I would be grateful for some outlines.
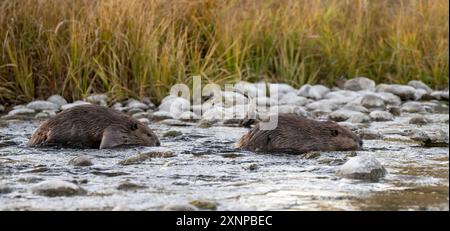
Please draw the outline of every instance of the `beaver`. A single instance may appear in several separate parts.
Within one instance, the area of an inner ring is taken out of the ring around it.
[[[239,149],[258,152],[278,152],[298,154],[314,151],[336,151],[359,150],[362,148],[362,141],[352,132],[332,121],[318,121],[310,119],[294,114],[278,114],[278,123],[276,128],[272,130],[264,130],[260,129],[261,123],[254,126],[248,133],[244,135],[236,142],[235,147]]]
[[[27,145],[31,147],[50,146],[55,146],[79,148],[96,148],[105,149],[128,145],[159,146],[160,142],[158,138],[150,128],[137,120],[127,115],[115,110],[105,107],[94,105],[81,105],[66,110],[49,119],[40,126],[28,141]]]

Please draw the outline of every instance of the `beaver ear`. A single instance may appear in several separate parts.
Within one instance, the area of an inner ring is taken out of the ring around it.
[[[138,129],[138,124],[136,122],[132,122],[131,126],[130,124],[130,129],[133,131]]]
[[[99,149],[105,149],[112,148],[118,146],[123,145],[123,140],[121,143],[121,134],[117,131],[119,130],[112,128],[114,127],[108,127],[103,133],[102,139],[100,145]]]
[[[334,137],[339,135],[339,131],[335,129],[332,129],[331,131],[331,135]]]

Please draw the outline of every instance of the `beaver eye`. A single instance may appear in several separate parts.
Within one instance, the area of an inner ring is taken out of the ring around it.
[[[332,131],[331,129],[331,136],[333,136],[334,137],[339,135],[339,134],[338,130],[333,129]]]
[[[132,123],[130,127],[131,130],[133,131],[138,129],[138,124],[136,123]]]

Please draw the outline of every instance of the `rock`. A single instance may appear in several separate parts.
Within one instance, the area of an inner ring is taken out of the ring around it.
[[[395,116],[400,116],[401,112],[401,111],[400,107],[394,106],[388,106],[387,109],[388,112]]]
[[[383,135],[378,131],[367,129],[365,129],[360,132],[359,137],[364,140],[379,140],[383,139]]]
[[[75,166],[89,166],[93,165],[93,164],[89,157],[85,155],[84,155],[73,158],[69,162],[69,164]]]
[[[278,103],[278,102],[272,99],[265,96],[261,96],[256,98],[256,105],[261,106],[269,107],[273,105],[277,105]]]
[[[254,163],[253,163],[243,166],[243,168],[250,171],[254,171],[258,169],[258,165]]]
[[[297,106],[282,105],[278,106],[274,106],[270,108],[270,113],[275,114],[285,114],[290,113],[306,117],[310,117],[311,116],[303,107]]]
[[[147,125],[150,124],[150,120],[146,118],[141,118],[137,120],[142,123]]]
[[[37,112],[35,110],[27,108],[20,108],[18,109],[14,109],[7,114],[10,116],[28,116],[33,115]]]
[[[128,108],[127,113],[128,115],[132,115],[140,113],[143,113],[144,111],[143,109],[136,107],[132,108]]]
[[[436,91],[432,92],[430,96],[435,99],[440,100],[447,100],[448,102],[449,98],[449,92],[448,90],[446,91]]]
[[[173,117],[171,113],[166,111],[158,111],[156,112],[155,112],[151,114],[151,118],[154,120],[159,121],[167,119],[173,119]]]
[[[416,91],[414,87],[409,86],[405,85],[393,84],[390,85],[386,84],[381,84],[376,87],[376,91],[379,92],[386,92],[391,93],[398,96],[399,97],[403,100],[414,100],[415,98]]]
[[[202,116],[203,121],[204,120],[211,121],[223,120],[223,119],[225,116],[225,112],[224,108],[220,107],[216,107],[214,108],[213,108],[204,112]]]
[[[320,100],[306,105],[306,109],[313,111],[317,111],[330,112],[335,110],[339,108],[340,104],[341,103],[334,101],[336,100],[328,99],[323,99],[325,100]]]
[[[429,94],[425,91],[427,90],[421,89],[416,89],[415,94],[415,98],[414,98],[415,100],[428,99],[430,98]]]
[[[382,99],[386,105],[390,105],[397,106],[401,105],[402,101],[401,101],[400,97],[397,96],[391,93],[385,92],[379,92],[375,95]]]
[[[385,176],[387,173],[386,169],[379,163],[379,161],[370,155],[364,155],[360,156],[351,157],[345,164],[343,164],[340,168],[337,173],[337,175],[345,178],[365,180],[376,181]]]
[[[417,130],[413,130],[410,137],[413,141],[425,142],[429,140],[430,140],[430,138],[427,133],[423,132],[425,131]]]
[[[164,124],[170,126],[188,126],[193,125],[183,121],[176,119],[166,119],[159,122],[162,124]]]
[[[58,106],[58,108],[61,108],[61,106],[66,105],[68,103],[62,96],[58,95],[54,95],[50,96],[47,100],[47,101],[52,103]]]
[[[422,113],[426,112],[424,106],[420,103],[412,101],[408,102],[407,102],[402,105],[401,110],[402,112],[413,113]]]
[[[392,114],[388,112],[384,111],[372,111],[369,116],[370,116],[373,121],[392,121],[394,118]]]
[[[183,135],[183,133],[179,131],[177,131],[171,130],[173,131],[169,131],[163,134],[163,137],[175,137]]]
[[[190,111],[190,102],[187,100],[183,98],[179,97],[174,97],[176,98],[169,98],[164,101],[163,100],[161,104],[159,107],[159,111],[163,111],[170,112],[173,118],[178,118],[182,113],[186,111]]]
[[[264,91],[259,91],[259,90],[254,84],[244,81],[240,81],[234,85],[234,90],[242,94],[249,95],[254,97],[261,96],[265,96],[265,95]]]
[[[66,181],[58,180],[49,180],[38,183],[31,187],[31,191],[36,194],[45,196],[49,197],[68,196],[82,195],[86,193],[86,191],[80,187],[72,183]]]
[[[38,119],[46,119],[48,118],[56,115],[56,112],[54,111],[47,110],[43,111],[35,115],[35,118]]]
[[[105,94],[95,94],[93,95],[87,96],[85,100],[88,102],[102,106],[107,106],[108,96]]]
[[[144,97],[142,101],[144,103],[151,109],[154,109],[155,107],[155,105],[150,98],[151,97]]]
[[[122,182],[118,185],[117,189],[119,190],[126,191],[136,191],[138,190],[147,188],[147,186],[134,183],[126,181],[127,182]]]
[[[426,93],[430,94],[432,91],[432,89],[424,83],[421,81],[416,80],[412,80],[408,82],[408,85],[416,89],[421,89],[426,91]]]
[[[329,91],[330,93],[330,89],[322,85],[316,85],[312,86],[308,84],[306,84],[301,87],[298,92],[298,95],[301,96],[314,99],[317,100],[322,99]]]
[[[352,111],[364,113],[369,113],[369,110],[365,107],[362,106],[358,104],[353,103],[350,103],[346,104],[343,108],[342,106],[342,110]]]
[[[173,204],[169,205],[163,206],[161,210],[164,211],[195,211],[199,210],[195,207],[189,204]]]
[[[279,101],[278,104],[281,105],[299,106],[303,106],[308,102],[307,98],[301,96],[297,96],[297,94],[292,92],[291,92],[284,95],[283,96]]]
[[[218,204],[214,202],[205,200],[194,200],[189,203],[199,209],[210,210],[217,210],[217,208]]]
[[[59,110],[59,106],[57,106],[57,105],[47,101],[34,101],[27,104],[27,108],[32,109],[36,111],[50,110],[54,111]]]
[[[379,97],[375,95],[365,95],[361,100],[361,105],[369,109],[378,110],[384,110],[385,108],[385,104],[383,100]]]
[[[126,105],[126,107],[127,107],[131,109],[131,108],[142,109],[140,110],[145,110],[149,109],[149,106],[147,104],[140,102],[139,101],[134,99],[129,99]]]
[[[247,104],[248,102],[248,98],[241,94],[236,92],[224,91],[220,93],[222,94],[221,95],[223,100],[223,105],[226,107],[231,107],[236,105],[240,105]],[[220,101],[212,101],[216,103],[217,103],[221,102],[219,97],[215,99]],[[262,99],[265,96],[261,96]]]
[[[139,164],[148,160],[151,160],[151,158],[168,158],[176,156],[176,154],[170,151],[152,151],[150,152],[146,152],[135,155],[123,160],[118,163],[120,165],[130,165]]]
[[[354,123],[361,123],[370,122],[370,118],[365,114],[360,112],[344,110],[345,109],[340,109],[342,110],[337,110],[329,114],[328,117],[329,119],[337,122],[346,121]]]
[[[439,103],[435,105],[432,108],[432,112],[436,114],[449,114],[449,109],[448,105],[444,104],[441,104]]]
[[[371,91],[375,91],[375,83],[374,81],[364,77],[358,77],[353,79],[347,80],[344,84],[344,88],[345,90],[358,91],[364,90]]]
[[[86,105],[91,103],[89,103],[84,101],[75,101],[75,102],[61,106],[61,110],[66,110],[70,108],[82,105]]]
[[[312,151],[313,152],[308,152],[301,156],[305,159],[316,159],[320,157],[320,152]]]
[[[424,125],[429,123],[432,122],[431,120],[423,116],[418,115],[420,116],[416,116],[412,117],[409,121],[409,124]]]
[[[131,114],[133,118],[137,119],[148,118],[149,118],[149,113],[147,112],[136,112],[138,113],[133,113]],[[141,110],[140,108],[139,110]]]
[[[180,120],[185,121],[197,121],[201,119],[201,116],[198,115],[190,111],[186,111],[182,113],[181,113],[179,117]]]
[[[0,113],[1,113],[5,111],[5,107],[4,106],[0,104]]]

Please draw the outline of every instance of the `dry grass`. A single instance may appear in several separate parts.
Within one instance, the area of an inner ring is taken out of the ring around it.
[[[173,83],[190,83],[192,75],[201,75],[204,82],[224,83],[242,79],[252,81],[262,80],[284,82],[299,86],[305,83],[321,83],[332,84],[343,77],[368,76],[379,82],[405,83],[412,79],[419,79],[437,88],[447,88],[449,80],[449,30],[448,0],[263,0],[259,1],[219,0],[178,1],[162,0],[147,1],[141,0],[6,0],[0,2],[0,102],[17,102],[46,97],[55,93],[61,94],[70,99],[76,99],[94,92],[108,92],[116,99],[150,96],[157,101],[163,97]]]

